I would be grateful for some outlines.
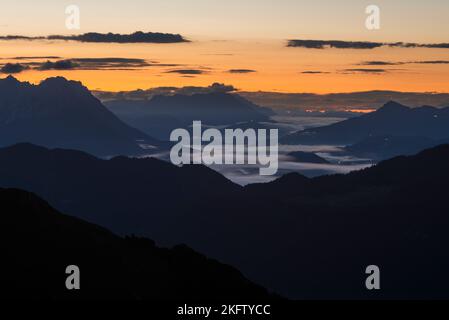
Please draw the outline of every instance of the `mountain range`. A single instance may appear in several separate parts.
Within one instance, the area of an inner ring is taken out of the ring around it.
[[[6,146],[20,142],[27,142],[52,147],[61,147],[82,150],[100,156],[110,156],[122,154],[129,155],[136,155],[145,152],[139,145],[144,144],[157,147],[161,144],[156,140],[124,123],[106,108],[81,83],[67,80],[61,77],[49,78],[36,85],[25,82],[20,82],[12,76],[0,80],[0,146]]]
[[[184,94],[166,95],[157,95],[148,100],[113,100],[104,102],[107,107],[117,116],[128,124],[141,130],[149,135],[162,140],[169,140],[171,131],[177,128],[186,128],[192,125],[192,121],[202,121],[203,125],[216,126],[230,125],[243,122],[268,122],[274,113],[269,109],[258,106],[252,103],[236,94],[216,92],[197,94],[188,95]]]
[[[281,138],[281,143],[290,145],[295,144],[319,144],[346,145],[358,143],[363,140],[368,138],[380,136],[417,137],[423,137],[436,140],[440,140],[449,138],[449,108],[438,108],[427,106],[412,108],[407,107],[395,102],[389,102],[375,112],[369,113],[327,126],[300,131]]]
[[[28,298],[37,299],[68,300],[91,299],[98,300],[111,299],[173,301],[234,301],[238,299],[250,299],[271,300],[279,298],[244,278],[240,272],[233,268],[201,255],[184,245],[177,246],[171,249],[158,248],[152,240],[133,236],[121,238],[98,226],[61,214],[35,195],[28,192],[15,189],[0,189],[0,199],[2,214],[2,231],[0,235],[2,256],[0,270],[4,276],[1,289],[11,298],[21,299]],[[67,290],[65,286],[67,275],[65,271],[68,266],[74,264],[80,268],[80,290]]]
[[[343,151],[348,153],[349,155],[361,158],[368,158],[377,161],[384,160],[402,155],[413,155],[425,149],[449,142],[449,139],[443,139],[437,140],[426,137],[414,136],[401,136],[382,135],[378,136],[375,136],[364,139],[354,144],[346,146]]]
[[[122,235],[133,233],[137,235],[151,237],[164,246],[182,242],[211,257],[237,267],[251,280],[288,297],[309,299],[324,298],[351,299],[368,298],[378,299],[395,298],[447,298],[449,257],[445,246],[449,239],[447,231],[449,227],[449,204],[445,199],[449,183],[449,145],[442,145],[411,156],[404,156],[381,162],[374,167],[344,175],[324,176],[310,179],[298,174],[289,174],[271,183],[239,187],[219,174],[201,165],[178,167],[158,160],[119,157],[108,160],[102,160],[78,151],[48,149],[27,144],[22,144],[0,150],[0,186],[20,188],[36,193],[60,211],[96,223]],[[383,287],[381,291],[371,292],[364,287],[366,267],[373,264],[381,267]]]

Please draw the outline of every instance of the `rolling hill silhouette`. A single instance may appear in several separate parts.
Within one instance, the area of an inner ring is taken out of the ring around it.
[[[102,105],[81,83],[67,80],[61,77],[51,78],[44,80],[38,85],[32,85],[26,82],[21,82],[10,76],[4,79],[0,79],[0,146],[6,146],[20,142],[26,142],[53,147],[62,147],[82,150],[100,156],[107,156],[120,154],[133,155],[143,153],[137,141],[147,144],[158,146],[159,142],[149,137],[143,133],[125,124]]]
[[[433,107],[425,106],[417,108],[410,108],[395,102],[390,102],[374,112],[323,127],[304,130],[288,135],[281,139],[281,143],[286,144],[326,144],[345,145],[357,143],[367,138],[379,136],[394,136],[405,137],[416,136],[439,140],[449,138],[449,108],[438,109]]]
[[[130,125],[137,128],[150,135],[158,138],[162,140],[169,140],[170,133],[173,129],[180,128],[186,128],[192,125],[192,122],[201,120],[205,125],[228,125],[240,122],[248,122],[269,121],[269,116],[273,114],[271,110],[267,108],[260,107],[235,94],[215,92],[211,93],[187,95],[178,94],[170,96],[158,95],[149,100],[116,100],[105,102],[106,106],[121,119]]]
[[[121,238],[100,227],[59,213],[33,194],[15,189],[0,189],[0,199],[2,210],[2,230],[1,234],[2,262],[0,268],[4,277],[2,288],[8,298],[58,299],[136,299],[202,301],[233,301],[237,299],[256,299],[269,300],[278,298],[269,294],[266,290],[248,281],[235,269],[199,254],[184,245],[168,249],[157,248],[152,240],[135,237]],[[81,290],[71,292],[65,288],[66,267],[75,264],[80,268],[80,278]]]
[[[99,224],[121,234],[133,233],[150,237],[163,244],[184,243],[207,255],[238,267],[250,279],[292,298],[371,298],[375,299],[398,298],[448,298],[449,277],[447,273],[449,258],[446,248],[449,238],[449,203],[445,200],[449,186],[449,145],[439,146],[408,157],[403,156],[382,162],[371,168],[344,175],[325,176],[309,179],[298,174],[290,174],[268,184],[251,185],[244,188],[232,183],[217,173],[203,166],[187,166],[179,168],[155,159],[132,159],[121,157],[108,160],[100,160],[81,152],[65,150],[51,150],[30,145],[19,145],[0,150],[0,186],[21,188],[37,193],[61,211]],[[375,264],[380,267],[382,274],[382,291],[372,292],[365,290],[366,266]]]

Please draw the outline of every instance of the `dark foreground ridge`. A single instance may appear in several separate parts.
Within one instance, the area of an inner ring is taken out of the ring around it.
[[[310,179],[298,174],[291,174],[271,183],[239,187],[209,168],[201,166],[187,166],[180,168],[156,159],[134,159],[122,157],[106,160],[101,160],[78,151],[48,149],[25,144],[0,150],[0,186],[20,188],[36,193],[60,211],[100,225],[120,234],[135,234],[149,237],[164,245],[184,243],[208,256],[237,267],[251,280],[285,296],[296,298],[375,298],[379,299],[396,298],[448,298],[449,276],[449,255],[446,247],[449,242],[449,203],[446,198],[449,187],[449,145],[441,145],[413,156],[399,157],[382,162],[371,168],[344,175],[326,176]],[[381,270],[381,291],[368,291],[365,286],[365,268],[370,265],[378,265]]]
[[[237,299],[257,299],[266,300],[274,298],[266,290],[248,281],[235,269],[199,254],[185,246],[177,246],[172,249],[157,248],[152,240],[133,237],[121,238],[98,226],[59,213],[38,197],[30,193],[14,189],[0,189],[0,198],[2,217],[1,248],[2,254],[1,272],[3,276],[2,291],[10,298],[67,299],[105,299],[112,298],[195,301],[225,301]],[[68,291],[65,286],[65,267],[76,264],[81,270],[80,282],[82,290]]]

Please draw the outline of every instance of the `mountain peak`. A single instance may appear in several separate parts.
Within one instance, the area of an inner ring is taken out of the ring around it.
[[[55,88],[61,88],[61,89],[73,87],[82,88],[87,90],[87,88],[83,86],[82,82],[69,80],[63,77],[59,76],[55,77],[51,77],[44,80],[38,85],[41,87],[47,87],[49,86]]]
[[[399,103],[394,101],[389,101],[383,106],[377,111],[403,111],[410,110],[410,108]]]
[[[14,87],[18,87],[23,84],[21,82],[13,76],[12,75],[8,75],[6,78],[0,79],[0,85],[4,85],[8,87],[9,88]]]
[[[44,80],[38,85],[18,81],[13,77],[8,77],[0,81],[0,109],[3,119],[9,119],[0,124],[1,135],[0,144],[9,145],[23,141],[52,148],[56,147],[81,150],[99,156],[109,156],[121,154],[132,155],[139,154],[143,151],[136,140],[143,140],[154,146],[159,143],[124,123],[104,107],[101,102],[92,95],[88,89],[79,82],[68,80],[62,77],[55,77]]]
[[[21,82],[14,77],[15,76],[9,75],[7,77],[2,80],[5,80],[9,82],[17,82],[15,83]]]

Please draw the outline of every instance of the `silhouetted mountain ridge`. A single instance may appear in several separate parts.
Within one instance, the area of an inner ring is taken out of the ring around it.
[[[370,137],[381,136],[416,136],[425,137],[438,140],[449,138],[449,108],[442,108],[440,109],[427,106],[412,108],[407,107],[395,102],[389,102],[382,107],[374,112],[333,124],[328,126],[304,130],[289,135],[281,139],[281,143],[288,144],[331,144],[342,145],[353,144]]]
[[[298,174],[290,174],[271,183],[252,185],[243,188],[232,183],[217,173],[202,166],[186,166],[181,168],[153,159],[132,159],[121,157],[110,160],[101,160],[71,151],[38,149],[25,145],[0,150],[0,186],[23,188],[37,193],[61,211],[99,224],[119,233],[151,237],[164,245],[185,243],[194,249],[237,267],[250,279],[284,295],[296,298],[399,298],[447,298],[449,258],[446,245],[449,241],[449,204],[446,200],[449,183],[449,145],[442,145],[413,156],[403,156],[381,162],[376,166],[344,175],[325,176],[309,179]],[[382,291],[371,292],[365,289],[366,267],[373,264],[381,267]]]
[[[353,156],[372,159],[376,161],[389,159],[401,155],[413,155],[427,148],[433,147],[449,141],[449,139],[437,140],[425,137],[413,136],[394,136],[387,135],[383,136],[377,136],[369,137],[357,143],[345,147],[344,150]]]
[[[127,123],[151,135],[164,140],[169,140],[170,132],[175,129],[181,127],[186,128],[192,125],[192,121],[201,121],[205,125],[229,125],[242,122],[259,122],[268,121],[273,112],[267,108],[260,107],[235,94],[217,92],[209,93],[186,95],[182,94],[168,95],[157,95],[148,100],[114,100],[105,102],[105,105],[121,119]]]
[[[131,155],[143,153],[143,149],[138,145],[138,141],[157,146],[161,144],[141,132],[125,124],[103,106],[99,100],[92,96],[88,89],[79,82],[71,81],[61,77],[49,78],[43,81],[38,85],[34,85],[24,82],[20,82],[11,76],[0,80],[0,145],[5,146],[21,142],[28,142],[53,147],[62,147],[82,150],[101,156],[122,154]]]
[[[205,257],[185,246],[177,246],[172,249],[157,248],[152,240],[134,237],[121,238],[102,228],[71,217],[60,214],[43,201],[31,193],[10,189],[0,189],[0,199],[2,211],[2,230],[1,234],[2,262],[0,269],[5,277],[2,286],[7,298],[64,299],[130,299],[135,300],[150,299],[154,300],[227,301],[238,299],[259,299],[263,300],[278,299],[259,286],[253,284],[243,277],[236,269]],[[75,264],[80,268],[81,290],[70,291],[65,288],[66,274],[66,267]]]

